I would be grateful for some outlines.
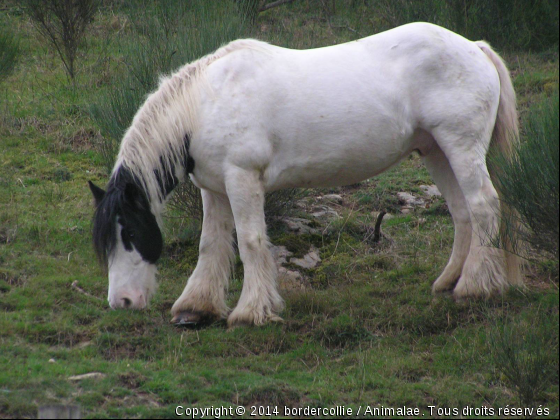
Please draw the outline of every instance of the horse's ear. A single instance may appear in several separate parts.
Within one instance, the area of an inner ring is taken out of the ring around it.
[[[104,190],[94,184],[90,181],[88,181],[88,184],[91,191],[94,197],[96,207],[97,206],[98,206],[103,199],[106,193]]]

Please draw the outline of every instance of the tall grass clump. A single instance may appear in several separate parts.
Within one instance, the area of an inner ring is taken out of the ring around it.
[[[491,1],[481,0],[450,0],[454,30],[469,39],[485,39],[500,49],[515,50],[543,50],[558,44],[559,38],[558,26],[559,18],[558,0],[495,0]]]
[[[19,44],[18,40],[13,33],[5,29],[0,29],[0,83],[12,72],[15,67],[20,50]]]
[[[543,391],[553,382],[558,383],[558,314],[541,309],[529,319],[513,319],[508,317],[496,320],[496,324],[488,330],[487,344],[493,365],[500,379],[517,394],[520,402],[527,407],[534,405],[542,395]]]
[[[559,113],[559,97],[557,89],[552,96],[533,108],[524,122],[523,138],[514,150],[510,161],[504,157],[495,157],[496,163],[500,169],[497,176],[497,182],[505,204],[517,212],[505,221],[509,228],[506,235],[519,238],[523,242],[527,242],[538,250],[543,251],[558,260],[559,252]]]

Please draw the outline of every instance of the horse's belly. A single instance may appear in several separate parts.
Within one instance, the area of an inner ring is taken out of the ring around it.
[[[406,137],[379,140],[367,139],[360,141],[344,141],[337,145],[327,142],[307,142],[304,146],[279,153],[275,155],[266,172],[265,177],[267,190],[274,190],[286,188],[302,187],[306,188],[339,186],[353,184],[381,173],[397,163],[404,157],[411,153],[415,149],[413,139],[407,133]]]

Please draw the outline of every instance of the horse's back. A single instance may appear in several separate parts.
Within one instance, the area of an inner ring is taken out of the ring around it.
[[[325,106],[333,110],[342,110],[346,104],[375,106],[379,102],[387,103],[397,96],[399,102],[419,102],[427,100],[425,96],[459,94],[474,89],[486,90],[497,82],[495,68],[476,44],[450,31],[430,23],[413,23],[361,39],[338,45],[306,50],[293,50],[255,41],[254,47],[240,48],[212,64],[209,73],[216,92],[223,90],[245,94],[254,94],[253,99],[279,105],[289,103],[299,110]]]

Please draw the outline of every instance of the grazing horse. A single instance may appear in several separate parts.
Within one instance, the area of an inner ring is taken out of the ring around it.
[[[284,305],[276,284],[276,266],[269,248],[263,206],[266,192],[285,188],[304,187],[330,187],[355,183],[383,172],[416,150],[421,156],[447,202],[454,221],[455,238],[450,261],[432,287],[434,292],[452,290],[456,298],[486,296],[522,282],[518,260],[507,252],[488,246],[489,237],[501,230],[500,200],[485,160],[490,147],[507,154],[518,135],[515,95],[507,68],[498,55],[484,42],[472,42],[443,28],[428,23],[413,23],[349,43],[310,50],[290,50],[255,40],[237,40],[163,78],[158,89],[148,96],[125,135],[106,191],[90,183],[96,203],[93,230],[94,247],[101,259],[108,263],[109,285],[108,298],[111,308],[145,308],[156,289],[156,262],[162,253],[161,216],[166,200],[174,188],[189,177],[202,193],[204,215],[198,262],[182,293],[172,307],[173,322],[186,324],[227,317],[229,326],[240,324],[261,324],[278,319]],[[225,300],[233,255],[232,238],[234,226],[244,270],[244,283],[237,306],[230,313]]]

